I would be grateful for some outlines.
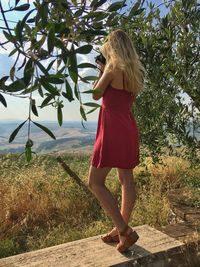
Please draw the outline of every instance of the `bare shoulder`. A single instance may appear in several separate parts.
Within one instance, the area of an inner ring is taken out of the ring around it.
[[[113,68],[109,65],[108,65],[105,70],[105,71],[111,75],[116,76],[120,75],[121,72],[122,74],[122,70],[118,67],[117,66]]]
[[[117,65],[113,70],[113,74],[115,75],[119,75],[123,72],[122,71]]]
[[[115,74],[114,70],[108,66],[109,67],[106,67],[103,74],[108,77],[112,78],[112,80]]]

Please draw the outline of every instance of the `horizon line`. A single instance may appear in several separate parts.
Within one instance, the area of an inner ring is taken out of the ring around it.
[[[24,119],[0,119],[0,122],[20,122],[22,121],[23,123]],[[35,120],[33,121],[40,122],[51,122],[58,123],[58,121],[56,120]],[[70,122],[78,122],[82,123],[81,122],[80,120],[68,120],[63,121],[63,123]],[[84,123],[93,122],[97,122],[97,120],[92,120],[88,121],[84,121]]]

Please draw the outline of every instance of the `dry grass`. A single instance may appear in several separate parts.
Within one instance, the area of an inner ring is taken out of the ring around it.
[[[0,185],[0,257],[2,257],[62,243],[95,235],[108,231],[113,226],[111,221],[99,205],[92,200],[79,186],[74,183],[68,175],[62,169],[53,156],[42,155],[28,164],[25,163],[23,158],[17,160],[17,155],[0,155]],[[134,210],[131,217],[131,225],[135,225],[148,224],[152,226],[159,226],[169,224],[169,204],[166,195],[171,188],[177,188],[183,186],[186,178],[190,175],[199,175],[199,169],[193,170],[189,170],[189,163],[179,158],[171,157],[163,157],[163,161],[166,166],[158,164],[154,166],[149,158],[146,159],[147,168],[139,166],[134,169],[134,175],[138,192],[138,196]],[[88,177],[90,156],[79,154],[66,154],[62,156],[67,164],[75,171],[85,183]],[[117,176],[116,170],[112,169],[107,178],[106,184],[114,195],[120,204],[121,194],[121,188]]]

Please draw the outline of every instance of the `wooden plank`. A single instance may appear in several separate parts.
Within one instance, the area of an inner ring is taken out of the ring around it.
[[[161,261],[160,264],[166,256],[180,254],[184,247],[184,243],[173,238],[160,231],[153,228],[148,225],[143,225],[132,228],[136,230],[140,237],[136,243],[131,247],[129,252],[122,254],[116,250],[116,243],[112,244],[106,244],[100,239],[100,235],[55,246],[18,255],[0,259],[0,267],[43,267],[41,266],[50,267],[66,267],[91,266],[95,267],[116,266],[138,266],[136,265],[129,265],[138,260],[142,261],[143,258],[145,262],[151,262],[150,266],[154,266],[152,262],[156,260],[157,262]],[[149,265],[146,263],[145,267]],[[159,266],[165,266],[164,264]]]
[[[200,230],[192,224],[190,223],[185,222],[181,222],[181,223],[172,224],[158,228],[158,230],[163,232],[172,237],[185,243],[185,242],[196,243],[200,242]]]

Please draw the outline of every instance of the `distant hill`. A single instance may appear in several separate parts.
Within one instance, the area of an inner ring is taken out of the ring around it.
[[[56,140],[53,139],[38,127],[32,124],[31,127],[31,138],[34,143],[33,151],[40,153],[47,153],[57,151],[67,152],[78,151],[92,151],[93,146],[95,139],[96,134],[97,122],[90,122],[84,123],[85,129],[80,122],[64,122],[62,126],[60,127],[57,122],[48,122],[44,121],[39,123],[50,129],[56,137]],[[0,154],[9,153],[19,153],[24,151],[24,147],[27,139],[27,123],[21,128],[14,141],[11,143],[8,142],[10,135],[13,131],[22,121],[11,121],[13,122],[0,121]]]
[[[86,152],[92,152],[93,147],[95,139],[97,127],[97,122],[90,122],[84,123],[85,129],[80,122],[64,122],[62,126],[60,127],[57,122],[52,122],[44,121],[39,123],[45,126],[51,130],[56,137],[56,140],[53,139],[38,127],[32,124],[31,127],[31,138],[34,143],[33,151],[40,154],[43,154],[55,152]],[[0,121],[0,154],[13,153],[20,153],[24,151],[24,147],[27,140],[28,124],[26,124],[21,128],[14,141],[11,143],[8,142],[10,134],[17,128],[22,121],[11,121],[13,122]],[[200,139],[200,126],[195,132],[195,135],[199,141]],[[175,144],[175,146],[179,146],[179,144]],[[192,134],[192,127],[191,129],[191,136]]]

